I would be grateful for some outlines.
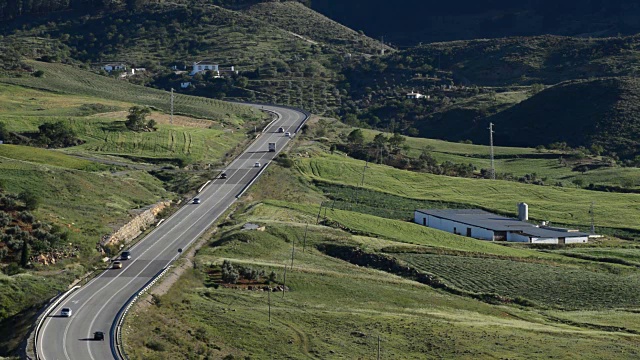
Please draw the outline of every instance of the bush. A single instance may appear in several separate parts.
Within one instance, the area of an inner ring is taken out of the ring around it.
[[[222,271],[222,280],[227,283],[234,284],[236,284],[240,277],[240,275],[238,271],[234,268],[230,261],[226,260],[223,262]]]

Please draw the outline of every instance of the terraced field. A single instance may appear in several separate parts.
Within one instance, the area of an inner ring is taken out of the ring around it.
[[[522,297],[549,307],[557,307],[567,309],[596,309],[640,306],[640,293],[636,291],[640,284],[640,274],[637,270],[629,269],[624,270],[618,269],[621,273],[595,272],[582,268],[569,266],[528,263],[497,259],[485,259],[455,256],[419,254],[399,254],[395,256],[420,270],[440,277],[447,283],[461,289],[479,293],[493,293],[512,298]]]
[[[31,77],[9,78],[0,78],[0,83],[19,85],[32,88],[50,91],[57,93],[80,95],[152,106],[166,111],[170,111],[170,92],[135,85],[68,66],[60,64],[29,61],[28,63],[35,69],[44,71],[45,76],[41,78]],[[174,104],[176,113],[182,113],[236,125],[241,124],[245,121],[259,118],[263,116],[249,107],[206,98],[176,94]]]
[[[85,144],[65,150],[71,153],[94,153],[133,156],[154,159],[168,159],[183,158],[192,161],[218,162],[224,154],[246,138],[244,132],[219,129],[186,128],[168,125],[158,125],[158,130],[153,132],[133,132],[126,129],[123,121],[114,121],[110,119],[90,118],[68,120],[71,126],[81,138],[87,141]]]

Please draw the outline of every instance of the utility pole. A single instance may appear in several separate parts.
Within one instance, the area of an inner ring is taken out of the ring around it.
[[[363,169],[361,184],[361,188],[362,187],[364,186],[365,176],[366,169],[368,168],[368,158]]]
[[[494,124],[490,122],[490,128],[489,126],[490,134],[490,147],[491,175],[491,179],[494,180],[496,179],[495,165],[494,160],[494,149],[493,136],[494,132],[493,128]]]
[[[286,275],[287,271],[286,262],[284,268],[283,286],[283,298],[284,300],[286,289]]]
[[[170,124],[173,125],[174,104],[174,89],[172,88],[171,87],[170,105]]]
[[[293,240],[292,243],[292,247],[291,264],[291,268],[293,269],[294,260],[295,248],[295,240]],[[297,240],[297,235],[296,238]]]
[[[303,246],[303,253],[305,252],[306,244],[307,233],[309,224],[308,223],[307,221],[304,235]]]
[[[271,323],[271,302],[270,297],[271,291],[271,287],[269,284],[268,291],[268,311],[269,323]]]
[[[384,40],[384,36],[381,36],[381,48],[380,53],[381,55],[385,55]]]
[[[368,158],[363,169],[362,177],[361,181],[360,186],[356,188],[355,197],[355,203],[357,206],[359,198],[358,196],[359,194],[359,189],[363,186],[365,178],[365,175],[366,169],[368,166]]]
[[[591,204],[589,212],[591,216],[591,234],[594,235],[595,233],[595,223],[594,206],[594,202],[591,202]]]
[[[322,208],[323,207],[321,202],[320,206],[319,211],[317,216],[316,225],[319,223],[319,219],[321,214]]]
[[[380,360],[381,358],[381,340],[379,334],[378,336],[378,344],[377,351],[378,349],[377,354],[377,360]]]

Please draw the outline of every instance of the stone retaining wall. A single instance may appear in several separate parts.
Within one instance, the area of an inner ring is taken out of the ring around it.
[[[118,243],[122,243],[126,244],[134,239],[138,236],[151,225],[155,223],[157,214],[170,205],[171,201],[163,201],[149,207],[149,208],[137,215],[130,221],[112,234],[104,237],[101,242],[101,246]]]

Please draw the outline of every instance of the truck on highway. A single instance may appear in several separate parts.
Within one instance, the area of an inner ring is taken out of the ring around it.
[[[275,152],[276,150],[276,143],[274,142],[272,142],[268,144],[268,151],[271,152]]]

